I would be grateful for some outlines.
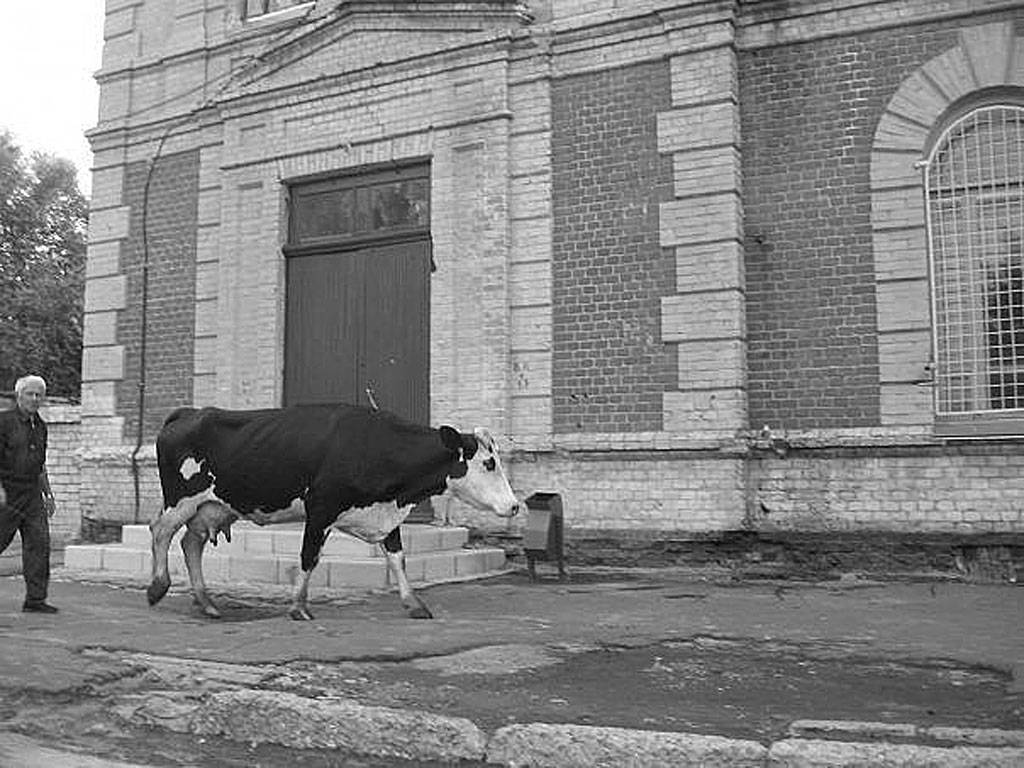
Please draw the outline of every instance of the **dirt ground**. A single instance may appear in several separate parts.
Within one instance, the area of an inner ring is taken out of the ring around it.
[[[284,597],[227,589],[218,596],[226,616],[220,623],[200,619],[180,589],[156,609],[147,608],[139,586],[57,585],[54,600],[75,595],[82,601],[55,618],[0,617],[0,643],[37,637],[55,654],[70,654],[69,682],[44,686],[27,679],[34,671],[13,665],[0,676],[0,729],[70,752],[147,766],[345,766],[375,768],[412,765],[398,760],[197,737],[125,723],[111,713],[117,698],[153,690],[206,691],[241,686],[465,717],[487,732],[512,723],[567,723],[710,734],[768,742],[784,737],[792,722],[809,718],[1024,731],[1024,692],[1014,680],[1024,589],[943,583],[891,584],[751,583],[682,573],[578,572],[570,582],[531,582],[522,572],[472,583],[440,585],[421,591],[439,618],[430,623],[404,619],[395,595],[379,593],[314,601],[317,622],[296,624],[283,617]],[[45,653],[31,664],[47,664]]]

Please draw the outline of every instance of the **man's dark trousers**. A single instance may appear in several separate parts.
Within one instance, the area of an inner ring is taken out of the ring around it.
[[[6,485],[7,505],[0,505],[0,552],[4,551],[10,544],[16,532],[21,532],[23,575],[26,585],[26,602],[43,602],[47,598],[50,573],[50,543],[48,519],[39,484],[38,482],[24,485],[11,483]]]

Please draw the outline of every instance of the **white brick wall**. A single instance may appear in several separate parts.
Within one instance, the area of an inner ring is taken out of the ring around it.
[[[1004,456],[997,461],[977,456],[910,457],[886,456],[832,458],[813,455],[780,459],[764,458],[752,464],[753,472],[751,494],[755,507],[763,503],[769,512],[760,523],[773,529],[814,530],[972,531],[977,532],[1020,530],[1024,524],[1024,513],[1017,501],[1024,490],[1024,457],[1017,455]]]
[[[519,37],[510,56],[504,31],[451,35],[439,20],[422,17],[416,36],[399,28],[364,34],[350,28],[295,66],[277,66],[236,94],[268,89],[261,102],[238,100],[171,137],[164,151],[201,148],[194,400],[238,407],[274,405],[280,401],[283,327],[283,181],[308,174],[344,172],[370,163],[432,159],[432,231],[439,270],[431,279],[433,419],[488,425],[523,453],[511,466],[516,489],[562,492],[571,527],[713,530],[739,527],[746,509],[745,470],[753,466],[785,525],[928,526],[1020,527],[1021,519],[1005,500],[1019,494],[1012,458],[988,490],[960,459],[914,465],[911,459],[822,463],[820,457],[748,463],[741,450],[746,408],[743,218],[736,51],[996,8],[1000,0],[908,0],[892,5],[822,2],[780,19],[778,4],[752,4],[733,20],[731,8],[660,0],[555,0],[537,5],[537,24]],[[661,244],[676,249],[678,294],[663,298],[663,342],[679,345],[677,388],[664,397],[664,433],[551,435],[551,109],[548,78],[659,59],[671,62],[672,106],[658,117],[659,149],[672,157],[676,198],[661,208]],[[228,14],[202,14],[197,1],[165,5],[147,0],[109,0],[100,117],[94,192],[88,269],[83,440],[82,508],[101,514],[135,512],[128,446],[123,445],[113,397],[124,368],[123,351],[112,337],[112,318],[125,301],[118,249],[127,232],[128,212],[120,198],[124,162],[149,159],[155,133],[140,124],[192,109],[203,96],[188,96],[206,71],[221,74],[271,39],[235,37],[239,23]],[[929,352],[923,217],[915,161],[927,127],[955,97],[983,84],[1024,84],[1022,45],[1003,24],[965,30],[960,45],[906,80],[880,117],[872,168],[883,435],[923,435],[931,420],[931,389],[913,383]],[[942,498],[924,499],[925,479],[910,497],[892,477],[904,471],[935,479]],[[151,446],[145,448],[143,516],[159,508]],[[369,68],[383,58],[419,57],[415,66]],[[865,436],[834,432],[823,440],[859,444]],[[963,491],[945,482],[963,470],[971,478]],[[466,296],[478,299],[479,310],[464,323]],[[815,518],[819,497],[833,505]],[[972,506],[971,492],[992,506]],[[460,53],[431,55],[453,44]]]

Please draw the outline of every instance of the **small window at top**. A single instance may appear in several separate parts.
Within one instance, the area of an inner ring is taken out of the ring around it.
[[[298,246],[333,241],[386,237],[430,229],[430,182],[425,170],[420,167],[393,173],[372,174],[297,185],[292,188],[291,243]]]
[[[248,20],[285,10],[292,7],[310,4],[310,0],[245,0],[245,4],[243,18]]]

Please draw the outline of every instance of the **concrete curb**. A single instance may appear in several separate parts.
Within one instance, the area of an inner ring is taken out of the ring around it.
[[[223,736],[236,741],[251,743],[270,743],[302,749],[336,749],[371,755],[426,761],[481,760],[485,754],[486,736],[475,724],[466,719],[441,716],[422,711],[369,706],[338,699],[313,699],[284,692],[243,689],[217,692],[196,697],[174,692],[142,695],[125,700],[114,709],[117,714],[130,722],[158,725],[180,733]]]
[[[1001,768],[1024,765],[1024,749],[956,746],[952,747],[939,747],[904,744],[788,739],[771,744],[766,765],[775,768],[862,768],[867,765],[876,768],[903,768],[907,766],[926,766],[930,768]]]
[[[531,723],[506,726],[489,736],[469,719],[438,715],[420,710],[368,706],[350,700],[327,698],[315,699],[284,692],[244,689],[231,689],[196,695],[171,690],[123,697],[113,711],[127,722],[167,728],[176,732],[220,736],[247,743],[269,743],[304,749],[337,749],[365,755],[442,762],[473,760],[520,768],[684,768],[688,766],[742,768],[816,768],[924,766],[931,768],[997,768],[1024,764],[1024,732],[947,728],[918,729],[911,725],[834,721],[795,721],[790,734],[826,734],[837,738],[787,738],[766,746],[756,741],[697,734],[564,724]],[[890,742],[883,739],[928,736],[958,743],[942,746]]]
[[[765,765],[768,750],[758,742],[686,733],[648,731],[618,728],[536,723],[503,727],[494,734],[487,747],[487,762],[510,766],[548,766],[562,768],[618,768],[626,766],[642,766],[646,768],[678,768],[682,766],[701,766],[705,768],[760,768]]]
[[[815,720],[798,720],[790,724],[788,731],[790,737],[805,739],[824,739],[836,741],[885,741],[906,742],[912,740],[938,746],[1012,747],[1024,748],[1024,731],[992,729],[931,726],[923,727],[912,724],[901,724],[855,721]]]

